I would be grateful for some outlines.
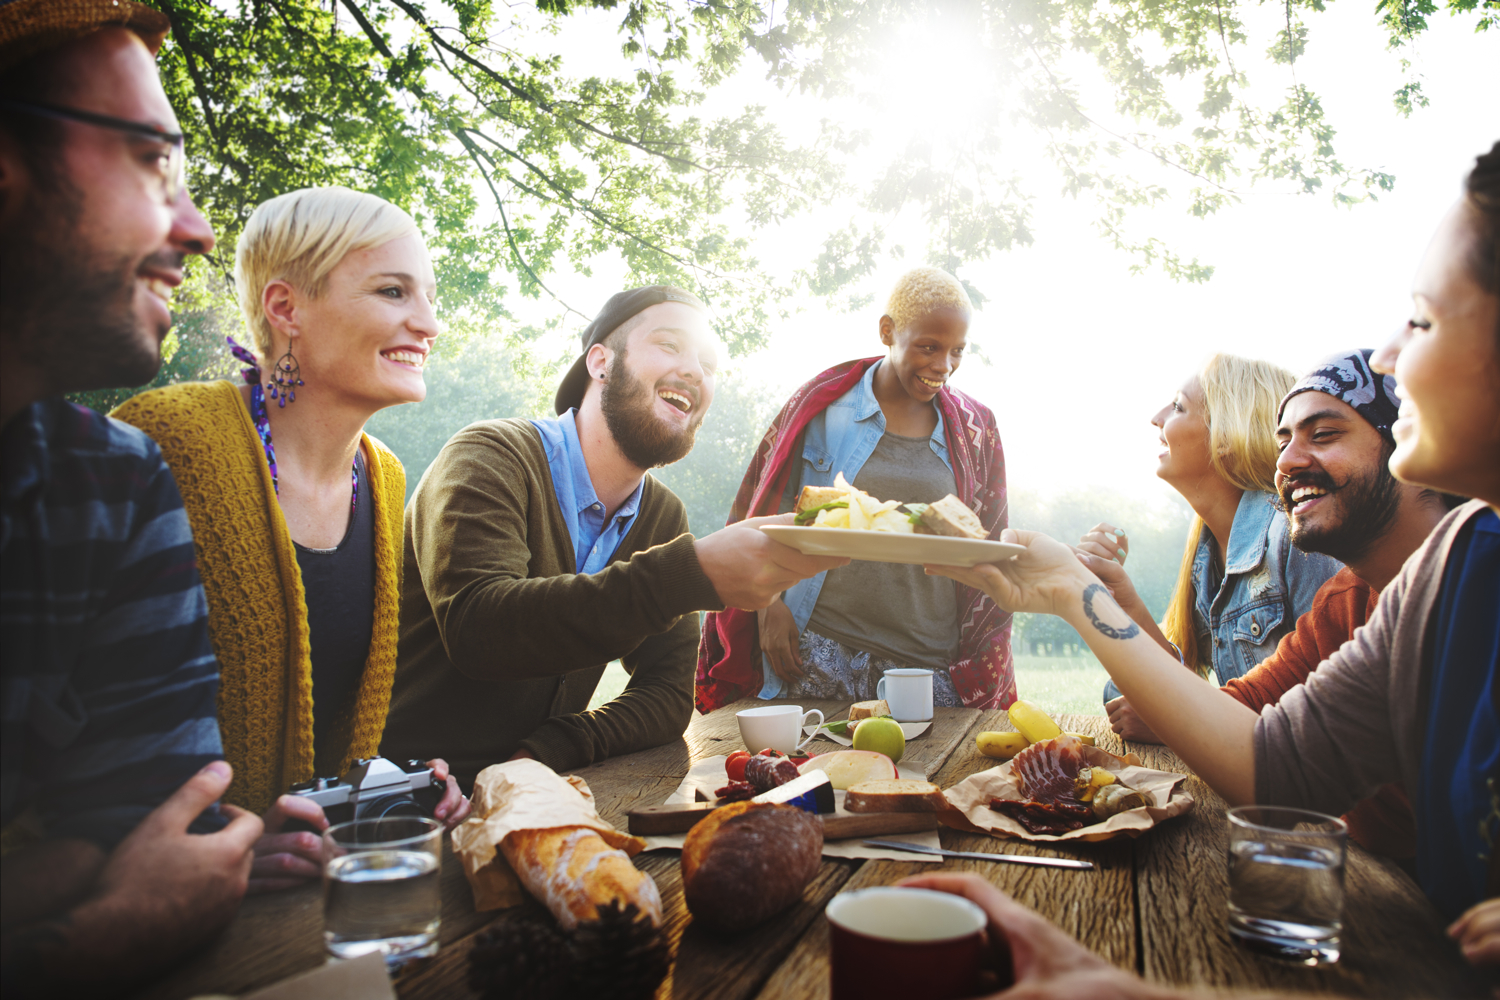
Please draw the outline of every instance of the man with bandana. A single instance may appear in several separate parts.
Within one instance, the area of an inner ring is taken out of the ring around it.
[[[1332,356],[1295,384],[1279,405],[1277,435],[1281,450],[1277,477],[1281,505],[1289,522],[1291,543],[1302,551],[1324,553],[1346,564],[1319,589],[1310,608],[1272,654],[1244,676],[1230,681],[1224,690],[1257,712],[1300,683],[1374,613],[1379,594],[1450,509],[1443,495],[1396,480],[1386,465],[1395,447],[1391,429],[1399,407],[1394,376],[1374,373],[1368,364],[1373,351],[1364,348]],[[1401,860],[1415,857],[1415,833],[1409,801],[1399,788],[1389,784],[1359,804],[1346,816],[1352,837],[1366,848]],[[1122,697],[1109,704],[1115,730],[1131,740],[1160,742]],[[1084,552],[1108,557],[1094,545],[1083,545]]]
[[[175,482],[155,444],[137,430],[65,400],[66,392],[141,384],[155,376],[171,318],[168,301],[189,256],[211,251],[214,234],[182,187],[182,139],[153,60],[169,27],[165,15],[129,0],[16,0],[0,7],[0,390],[0,645],[4,651],[0,707],[0,812],[3,816],[3,991],[6,996],[106,995],[160,970],[227,924],[245,891],[259,817],[213,805],[231,782],[215,718],[218,675],[189,523]]]
[[[713,398],[719,356],[704,304],[685,290],[656,284],[615,294],[583,333],[583,351],[561,383],[555,398],[556,420],[490,420],[465,427],[446,444],[408,503],[398,665],[383,745],[387,757],[428,759],[437,746],[465,788],[487,764],[531,756],[560,771],[679,739],[690,719],[699,630],[696,611],[764,607],[787,586],[848,561],[806,556],[770,540],[757,526],[791,517],[753,519],[694,540],[680,499],[646,472],[686,456]],[[593,711],[587,708],[608,662],[620,658],[631,679],[620,696]]]

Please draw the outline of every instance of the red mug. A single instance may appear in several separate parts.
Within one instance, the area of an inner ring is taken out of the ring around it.
[[[946,1000],[975,996],[981,991],[981,975],[989,949],[984,934],[989,919],[981,908],[964,897],[932,890],[900,887],[878,887],[837,894],[824,910],[830,925],[831,1000],[867,1000],[872,996],[887,996],[904,1000]]]

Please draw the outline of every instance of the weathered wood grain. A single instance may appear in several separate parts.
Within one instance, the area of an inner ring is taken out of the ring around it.
[[[1135,839],[1054,849],[945,830],[941,842],[951,849],[1086,856],[1100,866],[1096,872],[1035,869],[982,861],[948,861],[942,864],[824,860],[798,906],[751,932],[723,939],[694,924],[683,899],[678,854],[655,851],[636,859],[661,888],[667,930],[677,950],[674,969],[658,998],[820,998],[827,995],[827,925],[822,910],[837,891],[893,883],[908,875],[944,871],[976,872],[1051,920],[1115,964],[1163,982],[1210,987],[1266,988],[1281,993],[1308,991],[1376,996],[1485,996],[1485,988],[1443,934],[1441,923],[1412,881],[1392,864],[1351,847],[1348,871],[1344,959],[1333,968],[1309,970],[1284,966],[1235,946],[1227,934],[1227,832],[1223,801],[1190,773],[1188,784],[1197,808]],[[151,1000],[175,1000],[204,993],[245,993],[323,963],[320,886],[248,899],[227,931],[177,971],[136,995]],[[758,702],[745,702],[696,719],[680,741],[583,769],[604,818],[622,826],[627,809],[664,800],[694,760],[742,748],[733,712]],[[510,910],[476,914],[461,868],[444,848],[442,951],[432,960],[403,972],[396,987],[405,1000],[468,997],[468,954],[477,932],[494,922],[542,911],[534,900]],[[908,745],[907,757],[944,788],[998,762],[979,755],[972,736],[982,730],[1012,730],[1004,713],[940,708],[931,731]],[[1134,749],[1149,767],[1189,773],[1180,760],[1164,747],[1120,741],[1101,717],[1062,716],[1063,728],[1093,735],[1100,747],[1118,753]],[[846,706],[836,702],[802,702],[838,718]],[[836,744],[816,740],[809,750],[835,750]]]
[[[940,836],[943,847],[953,850],[1087,858],[1099,865],[1096,871],[1072,871],[963,859],[946,859],[941,863],[868,861],[847,881],[841,891],[894,884],[907,876],[940,873],[976,873],[1054,922],[1116,964],[1133,971],[1137,968],[1132,847],[1128,840],[1054,848],[943,829]],[[827,919],[820,914],[761,991],[762,1000],[790,998],[823,1000],[828,994]],[[980,731],[1014,731],[1003,711],[982,713],[933,780],[944,788],[1000,763],[979,753],[972,737]],[[1086,717],[1066,717],[1069,730],[1092,733],[1105,720]]]
[[[1148,978],[1185,985],[1257,987],[1281,992],[1302,991],[1377,997],[1448,997],[1487,996],[1486,988],[1443,933],[1441,922],[1416,885],[1395,865],[1350,844],[1347,866],[1342,958],[1336,965],[1313,969],[1290,965],[1252,952],[1234,942],[1227,929],[1228,884],[1227,879],[1228,827],[1225,802],[1196,776],[1187,779],[1197,808],[1137,842],[1137,874],[1144,973]],[[1145,751],[1135,746],[1152,767],[1175,761],[1174,771],[1188,769],[1163,747]]]
[[[854,862],[824,860],[798,904],[765,924],[737,935],[723,936],[695,924],[684,902],[680,873],[675,855],[653,854],[639,860],[641,867],[652,875],[662,893],[664,923],[675,957],[671,972],[657,994],[659,1000],[689,1000],[718,998],[737,1000],[754,995],[804,933],[849,876]],[[468,984],[469,953],[478,934],[470,934],[444,949],[434,960],[397,980],[397,991],[404,1000],[463,1000],[477,996]],[[497,922],[541,912],[540,904],[532,902],[497,915]]]
[[[317,882],[292,890],[247,898],[233,922],[203,950],[172,973],[137,993],[141,1000],[172,1000],[209,993],[241,994],[322,965],[327,957],[323,947],[322,886]],[[474,912],[472,895],[459,863],[445,839],[441,873],[442,921],[439,938],[443,946],[461,939],[491,921],[495,914]]]

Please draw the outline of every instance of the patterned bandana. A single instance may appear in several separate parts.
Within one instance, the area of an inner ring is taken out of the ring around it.
[[[1323,392],[1341,400],[1353,408],[1373,426],[1389,443],[1394,444],[1391,428],[1398,415],[1399,403],[1395,394],[1397,383],[1394,377],[1373,372],[1369,364],[1373,349],[1358,349],[1332,356],[1324,360],[1310,373],[1299,380],[1280,402],[1277,414],[1278,423],[1289,400],[1298,394],[1309,391]]]

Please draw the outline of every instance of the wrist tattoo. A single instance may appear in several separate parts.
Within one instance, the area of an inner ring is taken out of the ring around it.
[[[1106,600],[1110,600],[1106,586],[1099,583],[1094,583],[1087,586],[1082,593],[1083,610],[1091,623],[1099,632],[1109,638],[1119,640],[1128,640],[1140,634],[1140,627],[1133,622],[1123,629],[1112,626],[1101,620],[1094,610],[1093,601],[1096,595],[1103,594]]]

